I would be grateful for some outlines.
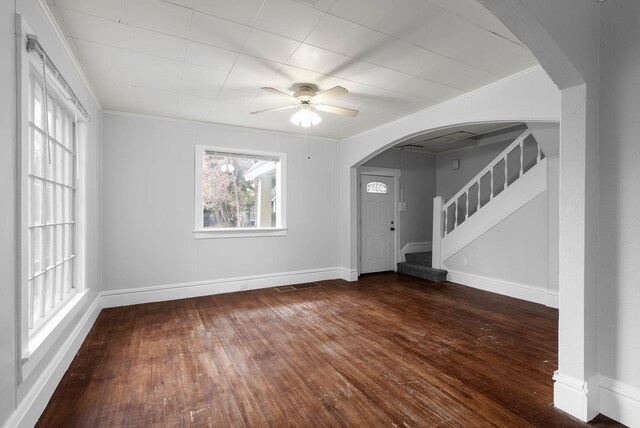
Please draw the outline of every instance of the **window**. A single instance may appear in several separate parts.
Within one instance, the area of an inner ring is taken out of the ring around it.
[[[76,162],[77,157],[76,124],[70,113],[51,92],[46,90],[41,75],[31,72],[29,81],[28,162],[28,230],[27,234],[28,268],[27,288],[28,302],[28,323],[31,337],[50,315],[78,290],[74,273],[76,269],[76,179],[77,175]]]
[[[20,107],[17,112],[17,122],[20,145],[19,181],[20,191],[20,302],[19,343],[22,359],[19,373],[22,380],[26,379],[46,356],[52,345],[57,342],[87,300],[85,258],[86,238],[85,227],[85,154],[88,114],[35,37],[29,35],[28,26],[21,20],[19,33],[23,35],[26,49],[19,51],[18,72],[18,96]]]
[[[366,192],[369,193],[379,193],[384,194],[388,193],[387,185],[385,183],[379,182],[368,182],[366,186]]]
[[[208,238],[237,236],[280,235],[285,234],[284,209],[284,168],[285,158],[283,154],[243,151],[196,146],[196,205],[195,209],[196,223],[196,238]]]

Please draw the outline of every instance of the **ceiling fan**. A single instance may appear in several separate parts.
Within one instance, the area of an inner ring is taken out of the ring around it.
[[[304,84],[298,86],[297,90],[291,95],[277,89],[270,87],[262,87],[261,89],[283,97],[287,98],[295,104],[292,105],[251,112],[253,114],[282,110],[298,108],[298,111],[291,117],[290,121],[297,126],[308,127],[317,125],[322,119],[315,110],[336,114],[353,117],[357,115],[360,111],[352,109],[323,104],[319,104],[328,99],[347,94],[349,92],[343,87],[337,86],[318,93],[314,85]]]

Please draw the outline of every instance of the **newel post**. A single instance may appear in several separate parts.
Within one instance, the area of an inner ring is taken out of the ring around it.
[[[435,196],[433,202],[433,217],[432,250],[432,268],[441,269],[441,244],[443,236],[443,227],[447,227],[443,223],[443,209],[444,201],[441,196]]]

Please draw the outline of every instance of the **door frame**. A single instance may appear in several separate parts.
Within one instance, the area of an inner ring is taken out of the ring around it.
[[[397,265],[401,260],[401,235],[402,229],[401,225],[400,206],[399,206],[401,191],[401,170],[394,168],[360,166],[357,169],[357,201],[356,205],[357,233],[357,250],[358,254],[357,261],[358,277],[362,269],[362,251],[361,234],[362,212],[361,202],[362,192],[362,175],[374,175],[394,178],[394,191],[395,195],[394,206],[394,221],[395,229],[393,250],[394,252],[394,266],[393,270],[397,272]]]

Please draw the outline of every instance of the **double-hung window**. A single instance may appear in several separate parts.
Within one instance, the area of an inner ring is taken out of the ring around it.
[[[195,183],[195,238],[208,238],[254,236],[278,236],[286,234],[285,217],[285,154],[196,146],[195,167],[196,174]]]
[[[84,152],[86,125],[89,118],[70,87],[38,44],[38,50],[32,47],[23,51],[19,89],[23,106],[18,117],[21,137],[20,159],[21,227],[20,253],[21,257],[21,342],[24,378],[45,354],[49,344],[56,340],[85,295],[84,238]]]

